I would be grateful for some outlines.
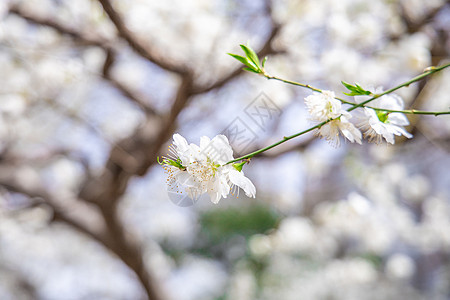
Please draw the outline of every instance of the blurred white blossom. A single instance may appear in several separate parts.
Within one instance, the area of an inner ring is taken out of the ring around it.
[[[395,279],[405,279],[410,277],[414,274],[415,266],[414,261],[410,257],[403,254],[393,254],[389,259],[386,264],[386,272],[389,277]]]

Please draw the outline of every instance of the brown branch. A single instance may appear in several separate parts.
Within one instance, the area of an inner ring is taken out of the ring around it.
[[[123,38],[136,53],[144,58],[157,65],[163,69],[179,74],[184,74],[188,71],[186,68],[177,64],[173,63],[157,53],[152,49],[144,44],[140,39],[131,32],[129,30],[126,26],[118,12],[115,10],[109,0],[98,0],[102,6],[105,12],[109,17],[112,22],[115,26],[118,32],[119,36]]]
[[[106,56],[102,72],[104,79],[106,80],[120,92],[124,96],[131,100],[134,103],[143,111],[149,116],[156,116],[157,114],[155,110],[149,105],[142,95],[132,90],[128,87],[116,79],[112,76],[111,71],[113,65],[115,61],[115,51],[111,49],[106,49]]]
[[[142,163],[139,165],[139,169],[132,173],[142,177],[155,162],[156,157],[161,150],[162,145],[167,141],[173,133],[176,127],[176,120],[181,111],[187,106],[192,96],[200,93],[204,93],[216,88],[220,88],[231,80],[242,71],[239,69],[208,87],[195,87],[193,81],[193,76],[189,73],[184,74],[169,115],[164,118],[164,123],[154,139],[147,140],[142,144],[138,142],[137,152],[141,151],[145,148],[145,154],[137,153],[133,157],[139,157]],[[271,43],[278,33],[281,28],[275,24],[270,34],[263,47],[258,51],[258,55],[263,56],[273,52],[273,48],[271,47]],[[132,140],[142,141],[144,139],[138,135],[133,135]]]
[[[110,43],[111,42],[100,36],[93,36],[91,37],[86,34],[79,31],[71,27],[66,26],[59,23],[49,18],[40,17],[33,14],[25,11],[14,5],[9,9],[9,13],[14,14],[26,20],[31,23],[42,26],[46,26],[52,28],[61,34],[69,36],[75,40],[80,42],[88,46],[95,46],[107,49],[111,48]]]
[[[402,19],[406,26],[407,34],[411,35],[420,31],[421,31],[424,26],[432,22],[435,17],[441,10],[445,8],[446,5],[450,4],[450,0],[446,0],[442,5],[432,9],[425,15],[419,20],[412,20],[408,14],[404,6],[401,2],[398,3],[398,7],[399,15]],[[390,37],[390,40],[397,40],[401,38],[401,35],[394,35]]]
[[[118,215],[118,204],[122,196],[125,192],[129,181],[133,175],[144,175],[149,168],[153,165],[157,154],[162,146],[175,129],[175,121],[179,114],[188,103],[192,95],[192,75],[188,74],[182,76],[182,81],[180,85],[169,115],[159,127],[153,138],[148,137],[145,129],[142,130],[138,129],[131,137],[123,141],[117,146],[127,150],[138,162],[132,166],[119,164],[115,158],[115,147],[111,152],[104,172],[101,176],[94,178],[90,178],[85,182],[85,186],[81,190],[80,195],[85,201],[97,204],[104,218],[111,239],[107,243],[111,248],[121,259],[125,263],[135,272],[146,291],[149,299],[163,299],[164,297],[151,275],[145,268],[142,257],[142,252],[138,243],[125,233]]]
[[[173,133],[176,127],[176,120],[181,111],[187,106],[192,96],[210,91],[210,90],[222,87],[240,73],[240,68],[229,75],[207,87],[196,87],[194,83],[192,74],[188,71],[182,75],[182,80],[177,92],[175,99],[168,116],[164,117],[164,123],[160,124],[160,128],[156,134],[151,138],[147,137],[145,132],[136,132],[120,146],[124,149],[129,149],[128,152],[137,159],[139,168],[131,173],[139,176],[143,176],[151,166],[155,163],[156,157],[160,152],[162,146]],[[273,27],[267,39],[262,48],[258,51],[258,55],[263,56],[274,52],[271,44],[279,32],[281,27],[273,23]],[[111,159],[108,161],[109,168],[115,169],[117,166]],[[113,195],[115,200],[123,195],[120,192]],[[126,175],[125,183],[121,183],[126,185],[126,181],[130,178]],[[100,184],[94,184],[97,190]],[[110,157],[113,157],[114,151],[112,151]],[[89,199],[89,192],[85,194]],[[105,201],[111,201],[111,199],[106,198]],[[118,169],[124,171],[122,167]],[[98,1],[104,2],[103,0]]]
[[[102,207],[101,211],[108,228],[111,237],[108,241],[109,247],[129,268],[133,270],[142,284],[149,299],[156,300],[164,299],[160,288],[145,267],[142,250],[137,241],[129,236],[124,229],[118,213],[117,206],[113,205],[107,205],[106,207]]]
[[[143,157],[143,163],[137,171],[135,175],[143,176],[152,165],[156,162],[156,158],[161,149],[164,144],[172,135],[176,128],[176,122],[177,118],[181,112],[188,104],[193,94],[192,89],[192,75],[188,74],[188,75],[183,76],[182,81],[179,87],[173,104],[170,112],[168,116],[164,118],[164,122],[162,125],[160,130],[155,139],[148,144],[148,148],[144,147],[143,149],[151,149],[146,151]]]
[[[68,225],[72,228],[84,234],[103,245],[114,253],[129,267],[133,270],[143,286],[149,299],[163,299],[156,285],[151,279],[150,274],[145,270],[145,265],[142,259],[142,252],[136,241],[129,238],[126,234],[117,215],[116,205],[107,205],[100,206],[100,211],[105,221],[107,227],[105,231],[97,233],[86,227],[82,223],[66,214],[62,208],[58,205],[58,201],[53,195],[41,190],[35,190],[27,188],[20,184],[15,180],[3,175],[0,179],[0,185],[9,191],[19,193],[25,195],[30,198],[39,198],[53,210],[53,221],[61,222]]]
[[[54,196],[42,190],[36,190],[28,188],[20,184],[15,180],[13,178],[9,178],[3,175],[0,179],[0,186],[4,187],[7,190],[21,194],[26,196],[31,199],[36,198],[42,199],[43,203],[47,204],[51,208],[53,212],[53,221],[59,221],[64,223],[70,226],[78,231],[103,244],[106,242],[105,238],[103,237],[103,233],[97,233],[82,224],[82,223],[65,213],[63,209],[58,204],[58,200],[54,198]]]
[[[87,202],[94,204],[98,207],[105,222],[106,230],[101,243],[112,251],[127,265],[135,272],[150,299],[164,299],[162,295],[150,273],[146,270],[142,257],[142,252],[137,241],[125,232],[118,211],[118,203],[125,192],[129,181],[134,175],[143,176],[154,163],[156,156],[161,151],[161,147],[173,133],[176,127],[176,121],[180,113],[189,103],[193,95],[206,92],[223,86],[237,76],[241,71],[237,70],[211,85],[194,89],[193,75],[183,66],[178,65],[156,54],[153,49],[148,48],[134,35],[128,30],[120,16],[114,9],[108,0],[99,0],[104,10],[114,24],[120,37],[127,41],[129,45],[137,54],[164,69],[178,74],[182,79],[169,114],[163,120],[155,118],[147,118],[148,123],[154,128],[147,127],[139,128],[128,138],[122,141],[111,150],[104,172],[100,176],[89,175],[80,191],[79,198]],[[142,107],[145,101],[127,88],[113,79],[111,75],[111,69],[115,60],[115,48],[106,41],[98,41],[67,27],[47,19],[35,18],[18,10],[12,12],[17,14],[34,23],[48,26],[85,44],[101,47],[107,54],[103,68],[103,76],[126,96]],[[266,42],[258,54],[263,56],[274,52],[270,44],[280,29],[275,25]],[[123,160],[119,150],[128,154]],[[56,215],[58,220],[65,215]]]
[[[104,79],[108,81],[113,86],[123,95],[139,106],[148,116],[155,116],[156,114],[155,110],[151,107],[145,99],[145,97],[131,90],[112,76],[110,71],[115,60],[115,55],[116,51],[112,45],[111,42],[101,37],[90,37],[86,34],[70,27],[65,26],[48,18],[40,17],[22,10],[15,6],[10,8],[10,13],[17,15],[31,23],[42,26],[46,26],[51,28],[63,35],[67,35],[77,41],[81,42],[83,45],[90,46],[100,47],[106,52],[106,56],[102,72]]]
[[[104,245],[113,251],[136,275],[144,288],[149,299],[164,299],[162,292],[153,278],[150,273],[146,270],[140,245],[132,236],[129,232],[125,232],[118,211],[118,205],[119,201],[126,190],[128,183],[131,178],[132,174],[126,171],[114,161],[114,150],[109,160],[105,171],[100,177],[87,180],[85,186],[82,190],[81,195],[85,201],[95,203],[99,208],[107,227],[108,236],[105,241]]]

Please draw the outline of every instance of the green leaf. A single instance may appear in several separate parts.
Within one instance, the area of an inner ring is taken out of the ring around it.
[[[245,65],[249,67],[254,67],[252,63],[245,57],[240,56],[235,54],[230,53],[226,53],[236,59]]]
[[[256,69],[256,70],[252,68],[246,67],[244,67],[243,70],[249,71],[259,74],[260,72],[260,71]]]
[[[357,83],[356,86],[360,91],[364,93],[364,95],[370,95],[371,93],[370,91],[363,89],[361,86],[360,87]]]
[[[258,70],[259,68],[260,70],[259,59],[257,55],[253,49],[248,46],[242,45],[241,43],[240,47],[242,48],[246,55],[249,60],[254,63],[257,68],[258,66]]]
[[[354,88],[351,84],[344,82],[346,81],[341,81],[341,82],[347,89],[352,90],[350,89]]]
[[[349,93],[343,93],[346,95],[351,96],[366,95],[370,95],[371,93],[371,92],[366,90],[359,85],[358,84],[352,85],[343,81],[340,82],[351,92]]]
[[[266,56],[265,56],[262,62],[262,67],[264,70],[265,64],[266,62],[268,57]]]

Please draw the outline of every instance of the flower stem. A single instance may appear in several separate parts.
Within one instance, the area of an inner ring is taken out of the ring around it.
[[[450,63],[437,67],[431,67],[421,74],[405,82],[382,93],[374,95],[372,98],[358,104],[336,97],[335,98],[346,104],[353,105],[347,111],[351,111],[360,107],[364,107],[368,103],[382,96],[393,92],[403,87],[406,87],[413,83],[418,81],[432,74],[440,71],[450,66]],[[290,136],[284,137],[279,141],[266,147],[253,152],[230,161],[225,164],[226,165],[254,157],[254,156],[271,149],[287,141],[319,128],[334,119],[329,119],[303,131]],[[410,114],[436,115],[450,114],[450,111],[438,112],[419,111],[414,109],[410,110],[392,110],[377,108],[366,106],[373,109],[390,112],[396,112]],[[272,76],[264,72],[262,75],[268,79],[281,81],[285,83],[302,87],[321,93],[322,93],[322,89],[315,88],[307,84],[304,84]]]
[[[424,111],[412,109],[408,110],[394,110],[382,108],[373,107],[371,106],[365,105],[361,107],[364,107],[369,108],[374,110],[377,111],[382,111],[392,113],[414,114],[419,115],[435,115],[433,116],[445,115],[450,114],[450,111]],[[358,105],[356,104],[358,103],[346,103],[354,106]]]
[[[416,110],[413,109],[409,110],[391,110],[379,108],[376,108],[369,106],[364,105],[382,96],[393,92],[403,87],[406,87],[413,83],[422,79],[432,74],[440,71],[450,66],[450,63],[437,67],[431,67],[421,74],[408,81],[403,83],[380,94],[376,94],[371,98],[359,104],[337,97],[334,98],[345,104],[353,105],[348,111],[349,112],[357,108],[362,107],[366,107],[381,111],[411,114],[432,115],[436,116],[441,115],[450,114],[450,111],[433,112]],[[317,92],[322,93],[323,91],[308,84],[304,84],[297,82],[284,79],[274,76],[272,76],[266,73],[261,74],[268,79],[276,80],[293,85],[298,86],[312,90]]]
[[[271,145],[253,152],[235,159],[230,161],[226,163],[226,165],[232,163],[246,159],[252,158],[254,156],[261,153],[273,148],[289,140],[309,132],[315,129],[319,128],[330,121],[332,119],[325,121],[314,126],[310,128],[290,136],[285,137],[281,140]]]
[[[413,83],[418,81],[432,74],[440,71],[450,66],[450,63],[437,67],[428,67],[426,71],[410,80],[403,83],[384,92],[379,94],[374,95],[373,97],[356,105],[355,105],[349,109],[348,110],[349,112],[359,107],[363,107],[366,104],[382,96],[393,92],[403,87],[406,87]]]
[[[312,86],[308,84],[304,84],[297,82],[284,79],[274,76],[269,75],[266,73],[262,75],[264,76],[268,79],[276,80],[293,85],[298,86],[309,89],[317,92],[322,93],[324,92],[320,89],[313,87]],[[353,105],[355,105],[355,103],[354,103],[338,97],[335,97],[335,98],[343,103]]]
[[[363,106],[365,107],[373,109],[377,111],[383,111],[391,113],[399,113],[408,114],[427,115],[434,115],[434,116],[450,114],[450,111],[438,111],[440,112],[427,111],[413,110],[415,109],[409,110],[393,110],[380,108],[376,108],[368,106]]]

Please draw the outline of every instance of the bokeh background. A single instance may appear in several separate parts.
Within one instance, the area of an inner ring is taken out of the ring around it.
[[[281,111],[263,128],[253,128],[256,137],[245,152],[265,146],[311,126],[303,100],[311,92],[240,71],[241,66],[225,53],[240,53],[239,44],[248,42],[262,57],[268,55],[267,72],[342,94],[341,80],[366,86],[390,88],[421,73],[426,67],[450,62],[450,2],[441,0],[275,0],[271,1],[203,0],[192,1],[34,0],[12,1],[0,0],[0,299],[95,299],[347,299],[450,299],[450,117],[409,116],[413,140],[397,139],[395,146],[344,143],[337,149],[311,135],[302,136],[253,159],[243,170],[257,187],[256,200],[244,197],[222,199],[217,206],[205,200],[185,208],[173,204],[167,194],[163,169],[156,163],[156,156],[164,155],[175,131],[197,144],[202,135],[214,137],[239,117],[251,127],[244,110],[263,92]],[[409,108],[442,111],[450,109],[450,69],[398,91]]]

